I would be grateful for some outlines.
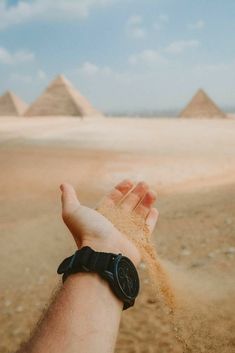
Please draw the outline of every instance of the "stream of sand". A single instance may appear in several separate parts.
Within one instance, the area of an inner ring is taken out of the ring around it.
[[[142,258],[147,265],[150,279],[153,287],[150,294],[158,300],[162,300],[164,304],[168,307],[171,323],[177,339],[180,341],[184,348],[184,352],[193,353],[197,353],[201,352],[212,353],[220,351],[226,352],[226,328],[223,323],[223,316],[228,309],[225,307],[226,297],[233,295],[235,287],[231,282],[224,279],[217,279],[207,276],[203,273],[193,278],[188,276],[186,272],[164,263],[159,258],[155,246],[151,241],[149,232],[142,219],[135,215],[128,216],[120,207],[114,209],[101,206],[98,211],[108,219],[139,248]]]

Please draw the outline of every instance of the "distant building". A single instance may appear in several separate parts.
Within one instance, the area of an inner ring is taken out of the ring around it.
[[[81,117],[103,115],[95,110],[91,105],[72,85],[64,76],[60,75],[55,78],[42,94],[29,108],[24,115],[30,117],[37,116],[77,116]]]
[[[179,116],[181,117],[188,118],[225,118],[226,114],[220,110],[220,109],[210,97],[201,89],[195,94],[195,95],[183,111],[181,112]]]
[[[7,91],[1,96],[0,97],[0,116],[22,116],[25,112],[27,108],[28,107],[26,103],[21,100],[18,96],[16,96],[13,92]]]

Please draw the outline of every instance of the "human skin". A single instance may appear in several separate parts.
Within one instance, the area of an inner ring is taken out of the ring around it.
[[[64,284],[60,289],[41,322],[38,326],[30,340],[17,353],[109,353],[114,351],[118,331],[123,307],[123,303],[115,295],[111,290],[107,282],[94,273],[78,273],[68,277]],[[76,192],[72,186],[66,183],[61,185],[62,213],[63,219],[73,236],[78,248],[89,246],[95,250],[104,252],[121,253],[126,256],[137,266],[141,259],[140,253],[136,246],[110,222],[103,216],[96,211],[81,205],[77,198]],[[120,183],[103,198],[101,203],[114,209],[120,207],[124,209],[127,216],[133,213],[143,218],[151,234],[155,226],[158,216],[158,211],[152,207],[156,196],[149,189],[148,185],[142,182],[135,185],[129,180],[125,180]]]

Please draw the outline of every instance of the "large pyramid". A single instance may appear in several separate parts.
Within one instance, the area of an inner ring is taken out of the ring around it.
[[[0,116],[18,116],[23,115],[27,108],[27,106],[25,102],[24,102],[18,97],[13,93],[9,91],[5,92],[1,97],[0,95]]]
[[[60,75],[55,78],[42,94],[29,108],[24,115],[29,116],[81,116],[79,117],[102,115],[97,111],[96,111],[91,105],[72,85],[64,76]]]
[[[198,90],[198,91],[186,107],[180,114],[179,116],[181,117],[190,118],[224,118],[226,117],[225,113],[220,110],[220,109],[206,93],[201,89]]]

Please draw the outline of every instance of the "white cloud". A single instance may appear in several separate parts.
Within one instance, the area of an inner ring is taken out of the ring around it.
[[[88,82],[93,82],[96,80],[101,81],[99,82],[104,82],[104,80],[109,83],[114,81],[116,82],[129,84],[132,80],[133,76],[132,73],[125,71],[118,71],[114,70],[108,66],[99,66],[93,63],[89,62],[85,62],[76,72],[80,77],[82,79],[88,80],[90,81]]]
[[[39,82],[44,81],[47,79],[47,75],[46,74],[43,70],[40,69],[33,74],[29,75],[30,74],[14,73],[14,72],[9,75],[9,80],[15,83],[21,83],[26,84],[31,83],[37,81]]]
[[[169,21],[169,16],[166,14],[160,14],[159,16],[159,20],[163,22],[168,23]]]
[[[32,81],[32,77],[29,75],[20,74],[16,73],[11,73],[9,77],[9,80],[15,82],[27,84],[25,83],[31,83]]]
[[[6,48],[2,47],[0,47],[0,63],[9,65],[33,61],[35,58],[34,53],[28,51],[22,50],[18,51],[14,53],[10,53]]]
[[[35,0],[31,2],[28,2],[21,0],[16,4],[11,6],[7,6],[7,0],[0,0],[0,29],[6,28],[10,26],[36,20],[57,20],[70,19],[68,20],[83,18],[88,16],[92,8],[96,6],[104,6],[110,4],[115,0],[46,0]]]
[[[127,25],[129,26],[133,26],[140,25],[143,23],[143,20],[141,16],[139,15],[133,15],[129,17],[127,21]]]
[[[193,30],[202,30],[205,26],[205,21],[204,21],[200,19],[201,20],[199,20],[194,23],[188,25],[189,28]]]
[[[139,29],[137,26],[136,28],[132,28],[130,32],[130,33],[133,38],[142,39],[140,38],[145,38],[146,34],[146,30],[143,28],[139,27]]]
[[[166,52],[174,54],[179,54],[186,50],[187,49],[197,48],[200,46],[200,42],[197,40],[180,40],[178,41],[172,42],[172,43],[168,45],[165,49],[165,53]]]
[[[127,34],[131,37],[137,39],[142,39],[146,37],[147,32],[143,25],[143,20],[141,16],[139,15],[133,15],[129,17],[127,21]]]
[[[159,52],[160,51],[149,49],[136,54],[130,56],[129,59],[129,63],[132,64],[136,64],[141,63],[150,64],[163,63],[165,60]]]
[[[198,71],[203,72],[217,72],[229,70],[233,70],[233,69],[231,64],[219,63],[218,63],[216,64],[198,65],[194,68]]]
[[[155,22],[153,24],[153,28],[156,30],[160,30],[164,28],[165,28],[165,27],[169,22],[169,16],[166,14],[160,14],[157,18]]]
[[[211,71],[218,71],[225,70],[229,69],[229,65],[221,63],[222,64],[211,64],[206,66],[207,69]]]
[[[139,52],[135,54],[130,55],[128,59],[129,64],[133,65],[140,64],[146,66],[156,67],[156,65],[164,64],[165,63],[169,63],[169,60],[165,57],[165,53],[177,54],[181,53],[187,49],[190,48],[197,48],[200,44],[198,41],[194,40],[185,41],[183,40],[179,40],[181,41],[176,41],[171,43],[166,47],[159,50],[153,49],[147,49]]]
[[[78,73],[82,74],[86,76],[93,76],[97,74],[102,74],[109,75],[112,71],[108,66],[100,67],[99,68],[96,64],[86,61],[88,62],[83,63],[83,65],[78,69]]]
[[[37,78],[42,81],[46,80],[47,78],[47,77],[46,73],[42,70],[40,70],[42,69],[38,70],[37,74]]]
[[[81,72],[90,76],[91,75],[92,75],[96,74],[99,70],[98,66],[96,66],[96,65],[89,62],[85,62],[82,66],[80,70]]]

